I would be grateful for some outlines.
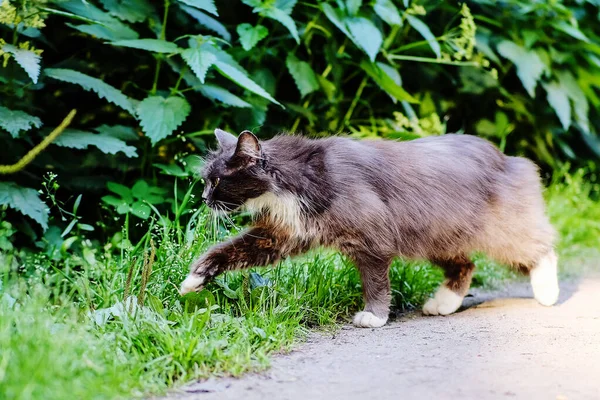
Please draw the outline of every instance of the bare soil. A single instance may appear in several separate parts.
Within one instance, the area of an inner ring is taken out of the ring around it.
[[[530,286],[523,283],[512,284],[503,291],[487,292],[472,290],[472,296],[466,299],[462,311],[447,317],[425,317],[419,312],[407,314],[378,329],[363,329],[347,326],[335,334],[314,333],[292,353],[275,357],[270,370],[262,374],[252,374],[239,379],[214,379],[189,385],[172,394],[169,399],[199,400],[254,399],[304,400],[309,399],[467,399],[600,399],[600,276],[561,284],[561,296],[558,304],[552,307],[541,306],[533,299]]]

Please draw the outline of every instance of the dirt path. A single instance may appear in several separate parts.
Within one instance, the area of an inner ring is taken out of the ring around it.
[[[212,380],[191,385],[171,398],[188,400],[315,399],[493,399],[600,399],[600,277],[561,285],[561,297],[559,305],[549,308],[538,305],[531,297],[529,285],[515,284],[504,292],[484,293],[473,291],[474,296],[465,301],[472,307],[448,317],[424,317],[419,313],[409,314],[379,329],[360,329],[346,327],[335,336],[316,334],[289,355],[275,357],[271,369],[264,374],[249,375],[241,379]]]

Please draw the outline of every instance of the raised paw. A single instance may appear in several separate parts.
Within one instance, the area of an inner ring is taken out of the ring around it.
[[[463,297],[457,294],[445,286],[441,286],[437,291],[434,296],[425,303],[422,310],[425,315],[448,315],[454,313],[462,305]]]
[[[376,316],[372,313],[367,311],[363,311],[357,313],[354,317],[353,322],[354,326],[358,327],[369,328],[377,328],[383,326],[387,322],[387,318],[380,318]]]
[[[182,283],[180,289],[180,295],[184,295],[191,292],[203,290],[202,289],[206,279],[204,276],[201,276],[194,273],[190,273]]]

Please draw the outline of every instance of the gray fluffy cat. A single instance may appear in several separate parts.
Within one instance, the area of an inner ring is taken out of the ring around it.
[[[361,327],[382,327],[388,319],[390,300],[389,266],[394,256],[429,260],[444,269],[446,280],[422,308],[426,315],[448,315],[458,310],[469,288],[474,267],[468,256],[475,251],[482,251],[490,257],[530,275],[535,298],[543,305],[552,306],[558,299],[557,260],[553,247],[555,233],[546,216],[537,167],[529,159],[505,156],[486,140],[472,136],[451,134],[403,142],[380,140],[359,141],[341,137],[314,140],[298,136],[279,136],[262,142],[246,130],[238,136],[216,129],[219,149],[209,156],[203,174],[206,184],[203,197],[211,208],[228,211],[244,207],[254,212],[255,218],[251,228],[233,239],[215,246],[193,263],[190,274],[181,285],[181,294],[201,290],[209,280],[228,270],[268,265],[318,246],[335,248],[351,258],[359,269],[363,285],[365,308],[354,317],[354,325]]]

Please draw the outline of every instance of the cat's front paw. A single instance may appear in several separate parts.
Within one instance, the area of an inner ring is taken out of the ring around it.
[[[434,297],[428,300],[423,307],[422,311],[426,315],[448,315],[454,313],[462,305],[463,297],[457,294],[445,286],[441,286],[436,292]]]
[[[383,326],[387,322],[387,318],[380,318],[376,316],[372,313],[367,311],[363,311],[356,314],[353,320],[353,324],[357,327],[370,328],[377,328]]]
[[[193,272],[191,272],[182,283],[179,291],[182,296],[188,293],[193,292],[197,292],[203,289],[203,286],[206,281],[206,277],[197,274]]]

